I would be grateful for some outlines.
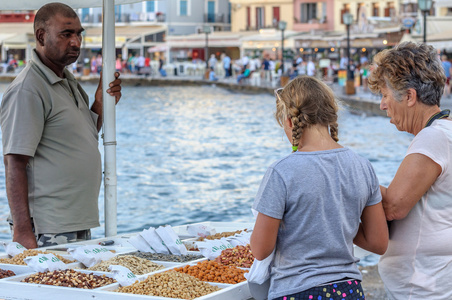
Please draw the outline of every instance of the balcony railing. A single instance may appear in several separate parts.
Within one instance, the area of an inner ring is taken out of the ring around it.
[[[148,13],[135,13],[119,14],[115,14],[115,21],[118,22],[128,23],[133,22],[165,22],[166,17],[164,13],[158,12],[152,12]],[[88,14],[80,16],[82,23],[102,23],[102,14]]]
[[[262,29],[278,29],[278,26],[276,25],[267,25],[265,26],[257,26],[259,27],[253,26],[246,26],[246,31],[256,31]]]
[[[206,13],[208,14],[204,14],[204,23],[230,23],[230,15],[220,14],[214,14]]]
[[[0,13],[0,22],[3,23],[17,23],[28,22],[30,23],[34,21],[35,14],[31,12],[29,13]]]

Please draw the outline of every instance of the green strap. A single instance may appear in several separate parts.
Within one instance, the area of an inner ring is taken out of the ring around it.
[[[435,120],[440,119],[446,118],[449,117],[450,113],[450,110],[448,109],[446,109],[442,111],[435,114],[431,117],[429,119],[427,123],[424,128],[430,126]]]

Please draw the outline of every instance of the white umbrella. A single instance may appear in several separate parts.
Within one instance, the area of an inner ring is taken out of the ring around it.
[[[20,0],[8,1],[4,0],[0,2],[0,10],[34,10],[38,9],[45,4],[52,2],[60,2],[68,5],[75,9],[77,8],[103,6],[103,37],[102,41],[103,69],[103,80],[102,84],[103,90],[103,122],[104,158],[104,186],[105,190],[104,194],[105,204],[105,236],[112,236],[117,234],[117,186],[116,163],[116,138],[115,115],[115,98],[105,92],[109,88],[108,84],[114,80],[115,64],[115,17],[114,6],[128,3],[143,2],[143,0],[62,0],[58,1],[34,0]]]

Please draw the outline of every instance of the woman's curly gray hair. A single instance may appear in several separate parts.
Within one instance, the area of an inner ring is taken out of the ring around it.
[[[446,81],[446,77],[436,50],[432,46],[421,43],[405,42],[390,49],[385,49],[374,56],[373,61],[370,67],[371,71],[368,80],[368,85],[371,91],[375,93],[379,93],[382,87],[387,87],[393,91],[396,100],[401,101],[408,89],[413,88],[417,93],[418,101],[427,105],[439,105],[443,94]]]

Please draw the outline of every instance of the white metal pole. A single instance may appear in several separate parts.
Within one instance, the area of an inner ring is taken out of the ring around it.
[[[103,0],[103,27],[102,50],[103,55],[102,64],[102,74],[103,80],[102,84],[103,92],[103,133],[104,155],[104,185],[105,189],[104,194],[105,236],[113,236],[117,234],[117,186],[116,163],[116,139],[115,116],[115,97],[111,96],[106,92],[109,88],[109,83],[114,80],[115,64],[115,21],[114,0]]]

